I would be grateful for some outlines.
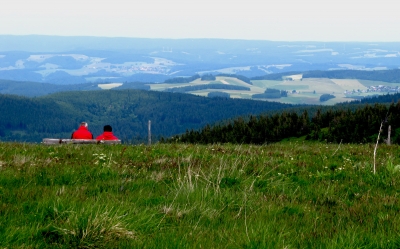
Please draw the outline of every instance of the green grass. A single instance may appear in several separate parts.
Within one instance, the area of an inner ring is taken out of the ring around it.
[[[280,143],[260,146],[248,145],[225,145],[157,144],[152,146],[102,145],[75,145],[47,146],[38,144],[0,143],[0,248],[400,248],[400,207],[399,203],[400,163],[398,146],[379,145],[377,152],[377,174],[372,173],[374,144],[338,144],[311,143],[295,139]]]
[[[282,90],[290,91],[294,90],[298,91],[301,90],[306,90],[310,89],[310,86],[308,85],[275,85],[270,87],[275,89]]]
[[[283,82],[284,81],[270,80],[253,80],[252,83],[255,87],[256,86],[263,88],[271,88],[275,86],[281,85]]]

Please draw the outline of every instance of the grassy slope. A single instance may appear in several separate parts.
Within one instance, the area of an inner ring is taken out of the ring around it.
[[[346,248],[396,248],[400,247],[399,208],[398,198],[400,179],[400,173],[394,165],[400,164],[398,156],[399,146],[379,146],[377,153],[377,175],[372,174],[372,154],[374,145],[337,145],[288,141],[281,143],[261,146],[239,145],[193,145],[159,144],[151,146],[133,146],[75,145],[51,146],[11,143],[0,143],[0,247],[55,248],[125,247],[132,248]]]

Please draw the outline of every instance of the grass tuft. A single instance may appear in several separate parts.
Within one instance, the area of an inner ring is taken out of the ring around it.
[[[118,212],[106,207],[94,207],[87,209],[83,209],[78,211],[72,210],[58,211],[54,207],[52,221],[47,227],[40,230],[39,234],[47,244],[52,244],[67,245],[78,248],[95,248],[104,247],[111,241],[122,239],[134,239],[135,235],[133,231],[127,229],[125,219],[126,215],[119,215]]]

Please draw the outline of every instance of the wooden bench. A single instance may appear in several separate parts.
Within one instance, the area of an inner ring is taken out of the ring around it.
[[[44,138],[42,142],[44,144],[49,144],[47,145],[56,144],[121,144],[121,140],[105,140],[85,139],[60,139],[48,138]]]

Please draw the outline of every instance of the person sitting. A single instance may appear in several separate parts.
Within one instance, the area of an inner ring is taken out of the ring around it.
[[[103,129],[104,130],[103,134],[100,135],[96,137],[96,140],[120,140],[115,136],[113,135],[112,131],[112,127],[109,125],[105,125]]]
[[[80,126],[77,130],[72,133],[71,138],[72,139],[93,139],[93,135],[88,129],[88,124],[85,122],[81,122]]]

